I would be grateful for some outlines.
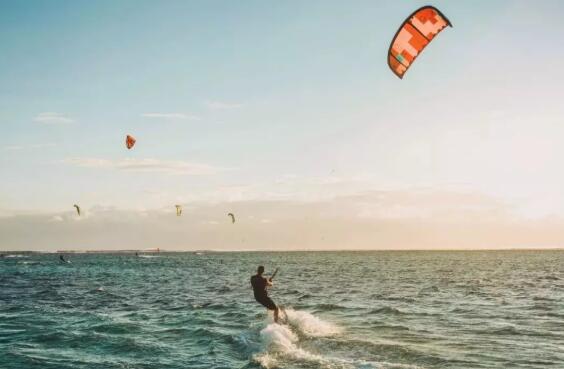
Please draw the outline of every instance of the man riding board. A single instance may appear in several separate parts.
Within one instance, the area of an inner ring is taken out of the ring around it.
[[[269,278],[266,278],[262,276],[264,272],[264,266],[259,266],[257,270],[257,274],[251,277],[251,283],[256,301],[263,305],[269,310],[274,310],[274,320],[277,324],[279,320],[279,309],[277,306],[268,295],[267,288],[273,286],[272,280],[276,272]]]

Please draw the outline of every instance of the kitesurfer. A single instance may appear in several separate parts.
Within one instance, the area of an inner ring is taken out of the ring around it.
[[[60,261],[64,263],[68,263],[67,262],[64,258],[62,254],[60,254],[59,258],[60,256]]]
[[[257,270],[257,274],[251,277],[251,283],[256,301],[263,305],[269,310],[274,310],[274,320],[277,324],[279,320],[279,308],[272,300],[268,295],[267,288],[273,285],[272,279],[274,275],[270,278],[266,278],[262,276],[264,272],[264,266],[259,266]]]

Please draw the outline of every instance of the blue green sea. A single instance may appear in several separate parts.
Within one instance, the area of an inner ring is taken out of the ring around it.
[[[67,254],[70,264],[59,263],[57,254],[35,254],[13,253],[0,259],[0,369],[41,368],[122,369],[252,368],[564,368],[564,251],[374,251],[370,252],[238,252],[164,253],[136,256],[132,254]],[[275,324],[264,308],[254,301],[249,279],[259,265],[265,265],[267,272],[280,268],[269,295],[287,311],[282,325]]]

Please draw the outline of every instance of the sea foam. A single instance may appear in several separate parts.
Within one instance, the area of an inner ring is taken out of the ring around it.
[[[260,333],[261,339],[266,351],[254,357],[256,361],[265,368],[275,368],[279,366],[278,361],[283,358],[292,360],[316,362],[320,363],[328,361],[321,356],[310,352],[298,346],[299,340],[299,334],[309,337],[323,337],[335,335],[341,331],[338,327],[319,318],[305,311],[297,311],[290,308],[281,313],[281,319],[287,324],[276,324],[272,322],[267,325]],[[273,316],[269,316],[270,322]],[[297,333],[292,330],[293,328]]]
[[[266,351],[260,354],[255,356],[255,360],[263,367],[269,369],[279,367],[279,360],[283,358],[300,361],[309,361],[320,362],[324,361],[321,356],[311,353],[297,346],[298,340],[298,336],[287,326],[273,323],[269,323],[260,333],[261,339],[265,347]]]
[[[299,311],[289,308],[285,310],[285,314],[288,324],[293,327],[306,336],[313,337],[324,337],[336,335],[341,332],[340,328],[333,324],[322,320],[312,314],[305,311]]]

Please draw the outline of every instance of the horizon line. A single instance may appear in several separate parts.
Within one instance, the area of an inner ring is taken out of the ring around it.
[[[462,248],[458,249],[446,248],[429,249],[425,248],[397,249],[290,249],[286,250],[264,249],[245,249],[235,250],[201,249],[194,249],[172,250],[160,249],[159,251],[152,249],[118,249],[114,250],[108,249],[68,250],[55,250],[51,251],[45,250],[0,250],[0,254],[35,253],[51,253],[55,254],[60,253],[72,253],[76,254],[101,253],[121,253],[125,254],[138,252],[145,253],[190,253],[197,252],[220,253],[229,253],[276,252],[280,253],[301,252],[403,252],[426,251],[448,252],[485,251],[564,251],[564,247],[544,247],[542,248]]]

